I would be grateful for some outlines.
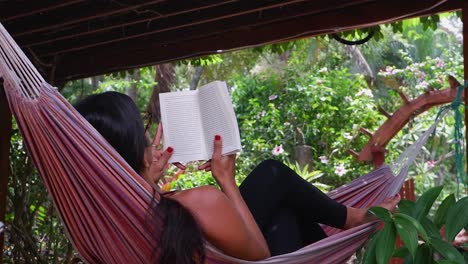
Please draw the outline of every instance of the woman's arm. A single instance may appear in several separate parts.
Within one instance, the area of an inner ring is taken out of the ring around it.
[[[206,240],[228,255],[242,259],[249,260],[259,260],[267,258],[270,254],[267,247],[258,243],[231,200],[222,192],[212,186],[203,186],[179,192],[167,197],[176,200],[189,210],[194,216],[201,228]]]
[[[270,253],[267,244],[263,235],[251,213],[241,195],[238,187],[235,181],[235,155],[223,156],[221,152],[222,150],[222,142],[221,137],[217,135],[215,138],[213,154],[211,162],[211,169],[213,176],[220,186],[222,190],[231,201],[243,220],[249,232],[258,245],[262,248],[262,252],[265,252],[269,257]]]

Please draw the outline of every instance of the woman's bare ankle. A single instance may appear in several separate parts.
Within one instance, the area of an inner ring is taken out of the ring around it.
[[[368,209],[355,208],[351,207],[347,207],[347,217],[345,225],[344,224],[344,229],[348,229],[367,223],[371,221],[377,220],[377,218],[368,211]],[[400,194],[395,195],[395,196],[387,198],[381,203],[375,206],[386,208],[388,211],[393,211],[401,199]]]

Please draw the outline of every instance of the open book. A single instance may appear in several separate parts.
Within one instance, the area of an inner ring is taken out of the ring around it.
[[[238,126],[236,118],[225,82],[215,81],[199,88],[198,90],[167,93],[163,93],[159,95],[160,99],[161,119],[164,131],[163,135],[163,139],[165,147],[170,146],[174,148],[174,152],[169,162],[185,162],[211,159],[215,135],[220,135],[222,139],[223,145],[222,153],[226,155],[233,153],[240,152],[241,148],[240,138]]]

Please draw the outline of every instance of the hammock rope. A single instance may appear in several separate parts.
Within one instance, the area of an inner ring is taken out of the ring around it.
[[[448,110],[452,110],[454,114],[454,135],[453,146],[455,153],[455,162],[457,178],[457,184],[463,183],[466,187],[468,183],[468,175],[465,171],[463,164],[464,150],[464,146],[463,123],[463,115],[459,109],[463,107],[466,111],[467,107],[463,102],[462,98],[462,94],[468,86],[468,80],[464,80],[464,85],[457,86],[457,92],[455,98],[452,103],[448,105],[440,108],[435,120],[439,119],[443,112]]]
[[[4,80],[4,86],[10,108],[15,117],[26,147],[52,199],[65,228],[67,235],[82,259],[88,263],[151,263],[157,257],[159,249],[155,237],[161,230],[161,220],[156,226],[147,227],[147,210],[153,200],[152,189],[123,159],[93,127],[65,100],[57,90],[45,82],[39,73],[0,23],[0,75]],[[325,227],[329,237],[291,253],[255,262],[242,260],[227,256],[207,242],[207,263],[260,263],[264,264],[277,263],[293,264],[306,263],[345,263],[376,229],[378,222],[372,222],[344,231]],[[390,166],[385,165],[329,193],[330,197],[347,206],[366,208],[379,203],[387,197],[397,194],[408,173],[408,169],[435,128],[440,118],[431,127]]]

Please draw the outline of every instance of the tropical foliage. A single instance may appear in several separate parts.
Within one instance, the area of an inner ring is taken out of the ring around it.
[[[373,29],[375,37],[365,44],[358,46],[346,46],[326,36],[215,55],[171,64],[175,74],[172,90],[191,87],[198,83],[202,84],[218,79],[226,80],[230,89],[241,133],[243,149],[237,163],[237,180],[239,184],[259,161],[268,158],[280,159],[288,164],[306,179],[324,190],[330,190],[372,169],[370,164],[359,163],[347,152],[350,148],[359,152],[369,138],[360,132],[361,127],[374,132],[386,119],[379,111],[379,107],[393,114],[403,103],[398,93],[405,93],[410,100],[431,89],[448,88],[447,78],[449,74],[462,81],[461,22],[456,14],[447,14],[434,17],[409,20]],[[417,194],[435,193],[433,186],[444,185],[441,196],[451,197],[444,200],[435,214],[426,212],[436,200],[423,195],[414,205],[404,201],[400,206],[400,213],[392,214],[376,210],[376,214],[390,223],[374,240],[390,239],[398,232],[400,224],[413,230],[407,244],[407,251],[398,253],[402,256],[427,256],[443,247],[449,247],[433,229],[445,224],[450,235],[446,237],[448,242],[460,224],[452,225],[451,209],[466,204],[466,197],[457,201],[447,194],[455,192],[459,197],[466,195],[466,185],[459,184],[453,159],[453,117],[447,117],[439,126],[410,171],[410,175],[415,178]],[[26,153],[17,129],[15,127],[11,150],[11,173],[9,183],[5,262],[71,263],[76,256],[63,233],[63,229],[44,188]],[[143,115],[156,82],[155,66],[70,82],[60,92],[72,103],[92,93],[114,90],[127,93],[134,99]],[[434,120],[439,109],[434,108],[412,120],[387,146],[387,163],[392,160],[415,140]],[[182,189],[215,183],[210,174],[196,170],[197,164],[190,164],[191,168],[170,184],[169,188]],[[342,34],[347,38],[360,38],[369,32],[361,31]],[[425,244],[414,246],[414,234],[420,234]],[[409,211],[411,207],[424,208],[417,216]],[[379,246],[378,241],[371,244],[370,257]],[[376,253],[390,256],[394,253],[380,250]],[[306,150],[301,155],[298,150]],[[305,156],[306,164],[301,161]]]

